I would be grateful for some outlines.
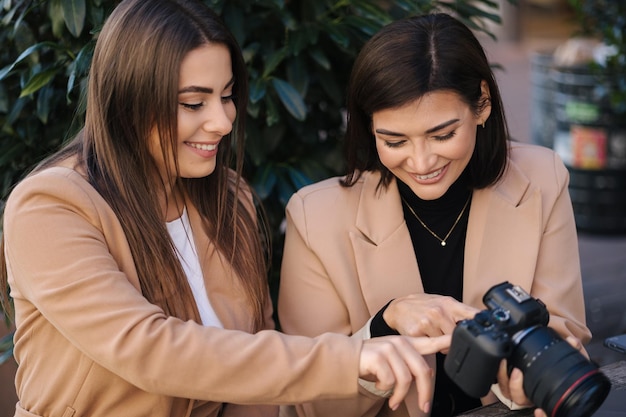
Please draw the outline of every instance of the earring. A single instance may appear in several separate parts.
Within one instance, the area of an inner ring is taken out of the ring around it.
[[[483,130],[485,127],[485,123],[483,120],[482,125]]]

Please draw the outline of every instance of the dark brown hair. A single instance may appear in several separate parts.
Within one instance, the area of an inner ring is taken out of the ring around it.
[[[207,177],[190,179],[178,178],[171,186],[180,188],[185,198],[199,210],[204,222],[203,226],[217,248],[231,263],[241,282],[232,284],[242,286],[249,299],[251,325],[256,331],[263,327],[264,302],[268,299],[266,276],[268,257],[268,236],[251,205],[241,202],[250,189],[242,189],[241,175],[244,149],[243,135],[248,93],[246,68],[237,42],[215,13],[197,0],[124,0],[111,14],[98,37],[89,76],[88,101],[84,127],[72,142],[36,169],[41,170],[71,156],[78,156],[87,173],[88,179],[115,211],[125,231],[136,266],[144,296],[150,301],[162,307],[167,314],[186,320],[196,314],[195,303],[184,273],[174,251],[155,192],[155,186],[164,186],[148,146],[148,137],[154,128],[158,129],[164,161],[170,160],[176,167],[178,93],[180,65],[186,54],[205,44],[223,44],[230,50],[234,80],[233,92],[237,113],[233,131],[221,141],[215,171]],[[6,283],[6,268],[3,268],[0,283]]]
[[[342,181],[343,186],[351,186],[359,179],[363,171],[381,171],[380,186],[386,187],[394,176],[381,162],[376,151],[375,140],[371,127],[373,113],[382,110],[396,108],[409,103],[433,91],[444,90],[455,92],[478,115],[486,104],[491,104],[491,114],[484,127],[477,130],[477,143],[468,167],[470,185],[475,188],[483,188],[496,182],[502,175],[506,167],[508,148],[508,131],[500,95],[491,67],[479,42],[467,26],[447,14],[435,13],[396,21],[383,28],[366,43],[356,59],[351,75],[347,95],[347,128],[345,140],[347,163],[347,175]],[[491,100],[487,103],[481,95],[481,83],[484,79],[487,83]]]

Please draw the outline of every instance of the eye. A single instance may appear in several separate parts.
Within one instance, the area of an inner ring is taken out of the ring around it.
[[[185,103],[181,102],[180,105],[186,109],[194,111],[199,110],[203,105],[203,103],[202,102],[198,103]]]
[[[236,97],[234,94],[231,94],[227,96],[222,96],[221,98],[222,102],[226,103],[229,102],[233,101],[237,98]]]
[[[456,131],[454,130],[444,135],[434,136],[434,140],[435,139],[438,141],[444,141],[452,138],[456,135]]]
[[[399,141],[384,141],[384,145],[387,147],[392,148],[398,148],[405,144],[406,142],[405,140],[401,140]]]

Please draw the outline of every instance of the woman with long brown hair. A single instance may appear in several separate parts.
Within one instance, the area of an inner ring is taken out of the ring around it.
[[[41,164],[12,191],[5,208],[0,275],[0,289],[9,285],[15,309],[15,336],[17,416],[194,416],[277,415],[278,407],[257,405],[304,401],[322,397],[341,397],[358,392],[358,377],[373,379],[384,390],[396,386],[392,407],[400,403],[414,378],[423,393],[432,385],[430,369],[420,354],[447,348],[450,338],[426,339],[395,337],[368,343],[329,333],[318,338],[288,337],[274,330],[267,284],[264,223],[258,219],[251,191],[242,179],[243,127],[248,95],[244,60],[233,37],[206,5],[194,0],[125,0],[113,11],[98,37],[89,77],[87,112],[84,127],[72,141]]]

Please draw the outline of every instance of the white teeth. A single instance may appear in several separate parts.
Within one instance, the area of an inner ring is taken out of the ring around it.
[[[423,180],[425,180],[433,178],[437,176],[441,173],[443,168],[440,169],[427,175],[417,175],[418,179]]]
[[[211,151],[216,149],[218,145],[216,144],[203,144],[193,143],[189,143],[190,146],[204,151]]]

